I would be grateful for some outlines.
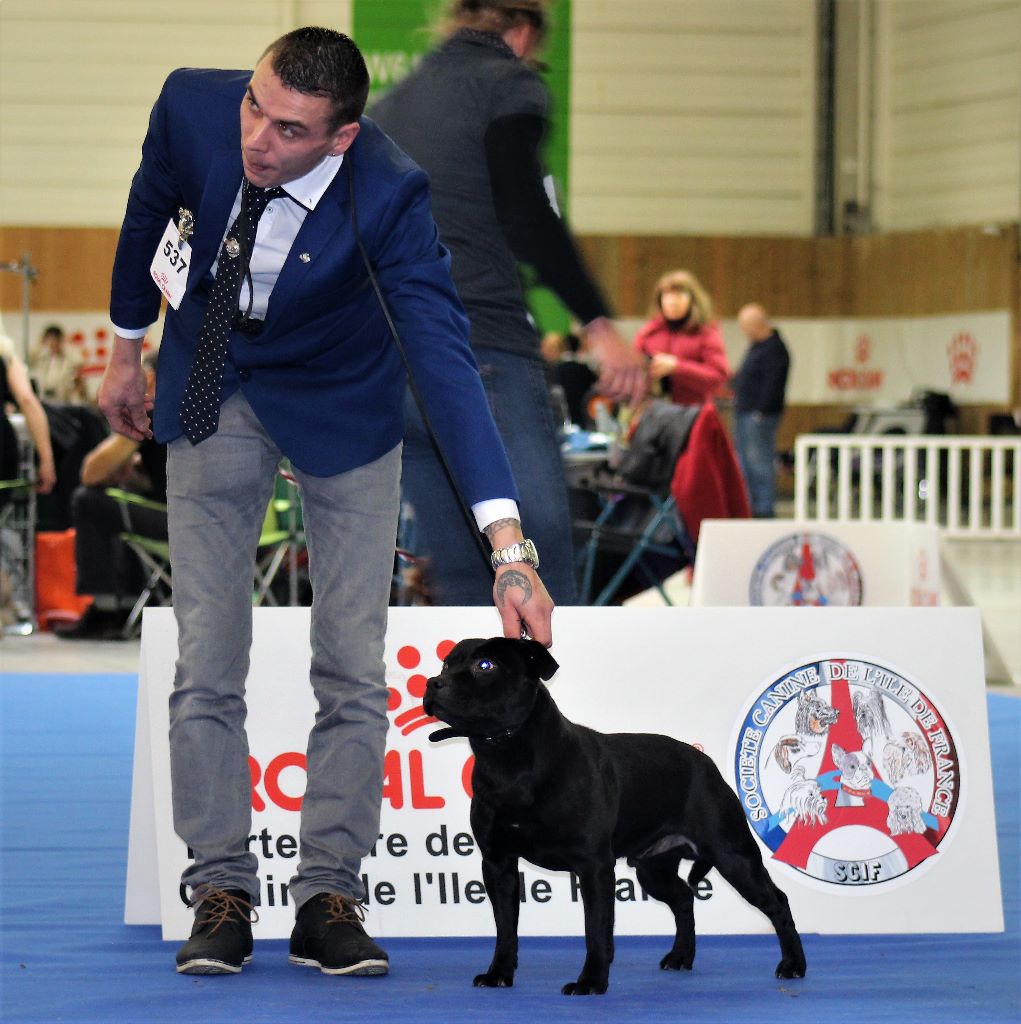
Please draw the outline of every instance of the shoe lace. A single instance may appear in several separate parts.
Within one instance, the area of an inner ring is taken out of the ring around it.
[[[213,924],[210,934],[229,921],[234,916],[253,924],[259,920],[258,914],[250,902],[236,896],[225,890],[208,887],[199,886],[194,891],[188,905],[192,907],[202,903],[206,921]]]
[[[365,905],[362,901],[337,893],[328,893],[324,902],[329,915],[327,924],[365,922]]]

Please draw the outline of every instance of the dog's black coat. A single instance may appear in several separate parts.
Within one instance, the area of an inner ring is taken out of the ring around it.
[[[637,880],[650,895],[668,905],[676,918],[676,938],[659,965],[664,969],[690,969],[696,954],[692,888],[713,866],[750,903],[770,918],[779,939],[782,957],[775,971],[779,978],[803,977],[807,966],[786,897],[766,871],[738,799],[707,755],[673,738],[650,734],[603,734],[571,722],[561,714],[543,684],[559,667],[547,650],[535,641],[497,638],[462,640],[449,654],[439,675],[428,680],[424,710],[451,726],[432,736],[467,735],[476,758],[472,779],[471,825],[483,858],[483,877],[493,908],[498,938],[489,970],[475,978],[475,986],[510,987],[517,964],[520,856],[543,868],[575,872],[579,879],[584,907],[587,956],[578,979],[563,986],[564,994],[605,993],[613,954],[614,862],[622,856],[637,869]],[[677,874],[682,857],[696,861],[686,884]]]

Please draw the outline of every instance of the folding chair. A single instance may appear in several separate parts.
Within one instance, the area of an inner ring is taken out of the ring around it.
[[[287,585],[286,604],[292,606],[299,605],[299,565],[305,553],[305,546],[302,511],[295,478],[288,468],[281,467],[277,474],[273,496],[267,510],[258,544],[253,601],[255,605],[279,606],[281,601],[272,587],[280,570],[287,563]]]
[[[273,590],[273,585],[287,556],[291,555],[288,603],[297,604],[296,558],[299,548],[303,546],[297,497],[291,485],[285,483],[283,488],[279,487],[267,507],[257,547],[253,584],[253,605],[279,606],[280,602]],[[122,630],[123,636],[131,636],[135,632],[143,608],[151,602],[169,606],[172,602],[172,574],[168,541],[140,534],[132,523],[132,510],[145,509],[166,515],[166,505],[116,488],[107,488],[106,493],[120,504],[125,529],[119,537],[138,557],[147,575],[146,582],[130,612]]]
[[[673,471],[700,407],[677,406],[663,402],[653,402],[645,409],[631,439],[630,447],[616,472],[598,475],[588,489],[595,500],[596,514],[591,518],[579,518],[574,521],[575,536],[582,541],[578,557],[580,603],[600,606],[610,603],[635,571],[650,586],[655,588],[667,605],[673,604],[661,583],[668,574],[693,561],[694,549],[670,489]],[[593,597],[597,568],[608,557],[620,563]]]
[[[638,571],[650,586],[656,589],[667,605],[673,604],[662,585],[664,575],[656,556],[677,570],[692,561],[691,545],[672,495],[628,484],[620,479],[596,485],[602,508],[595,519],[576,521],[575,528],[588,534],[579,555],[581,579],[579,590],[581,603],[602,606],[611,602],[633,571]],[[596,568],[603,555],[616,555],[623,560],[593,599],[592,594]]]
[[[146,574],[146,582],[132,607],[121,630],[122,636],[129,637],[135,633],[143,608],[153,600],[163,606],[171,604],[172,582],[170,572],[170,554],[168,540],[151,537],[138,532],[132,515],[133,511],[144,509],[166,516],[166,505],[118,488],[107,488],[105,493],[118,503],[125,530],[119,534],[119,538],[138,558]]]
[[[33,480],[26,476],[10,480],[0,480],[0,632],[23,635],[31,634],[35,627],[35,572],[36,494]]]

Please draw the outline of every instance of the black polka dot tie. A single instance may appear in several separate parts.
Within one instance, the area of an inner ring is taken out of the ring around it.
[[[243,183],[241,209],[237,218],[230,227],[219,252],[217,270],[200,333],[193,362],[181,404],[181,422],[185,435],[193,445],[212,435],[218,428],[224,369],[230,332],[234,316],[237,311],[240,289],[254,244],[259,220],[271,200],[285,194],[281,188],[262,189],[252,185],[245,179]]]

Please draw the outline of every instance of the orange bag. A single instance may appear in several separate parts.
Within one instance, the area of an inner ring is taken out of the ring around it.
[[[75,594],[76,571],[75,566],[75,529],[69,529],[64,531],[36,533],[36,609],[40,630],[48,630],[54,621],[75,622],[92,603],[92,598]]]

